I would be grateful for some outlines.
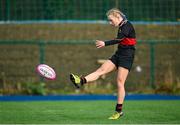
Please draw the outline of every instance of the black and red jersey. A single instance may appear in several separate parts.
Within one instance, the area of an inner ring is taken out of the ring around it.
[[[136,43],[136,38],[135,31],[133,25],[128,21],[124,21],[126,22],[122,21],[124,22],[120,23],[118,31],[117,38],[112,40],[106,41],[105,42],[105,46],[116,44],[131,46],[135,45]]]

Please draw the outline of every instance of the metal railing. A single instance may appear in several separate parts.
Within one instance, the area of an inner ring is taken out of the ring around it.
[[[25,40],[19,41],[1,40],[0,42],[0,46],[5,45],[14,45],[12,46],[19,45],[37,45],[39,49],[39,59],[38,59],[40,64],[42,63],[46,63],[45,60],[46,52],[45,47],[51,45],[74,45],[72,44],[81,45],[89,45],[94,44],[94,42],[90,40],[73,40],[55,41],[23,41]],[[180,45],[180,40],[173,40],[159,41],[155,40],[147,41],[139,40],[137,46],[142,45],[148,45],[149,47],[149,61],[150,59],[149,65],[150,69],[149,78],[149,83],[153,89],[154,87],[155,89],[155,81],[156,77],[155,75],[156,71],[155,66],[156,65],[155,61],[156,61],[155,57],[156,53],[156,48],[155,50],[156,45],[170,45],[175,44]]]

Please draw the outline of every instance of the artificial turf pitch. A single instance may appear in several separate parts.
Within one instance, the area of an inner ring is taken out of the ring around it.
[[[153,123],[160,124],[180,124],[180,100],[168,101],[158,101],[152,100],[154,101],[126,101],[124,104],[123,110],[125,114],[123,117],[117,120],[108,120],[107,118],[113,113],[116,102],[114,101],[24,101],[26,102],[21,101],[17,102],[13,101],[5,102],[0,102],[0,124],[25,124],[23,123],[30,124],[119,124],[145,124],[155,124]]]

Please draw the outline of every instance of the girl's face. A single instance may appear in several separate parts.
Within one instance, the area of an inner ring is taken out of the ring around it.
[[[118,16],[116,17],[112,15],[109,15],[108,18],[109,24],[115,27],[119,26],[120,22],[123,20],[121,16]]]

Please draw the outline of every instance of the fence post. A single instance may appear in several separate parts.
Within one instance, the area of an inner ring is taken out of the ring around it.
[[[46,43],[42,41],[40,41],[38,45],[39,45],[39,64],[44,64],[45,62],[45,45]],[[44,80],[41,76],[40,78],[40,81],[43,82],[44,82]]]
[[[150,84],[152,88],[155,88],[155,82],[154,84],[155,80],[155,53],[154,44],[152,41],[150,44]]]
[[[8,0],[6,1],[5,12],[5,21],[9,21],[10,19],[10,0]]]
[[[115,7],[118,8],[119,6],[119,0],[115,0]]]
[[[45,63],[45,42],[41,41],[39,43],[39,64],[41,64]]]

